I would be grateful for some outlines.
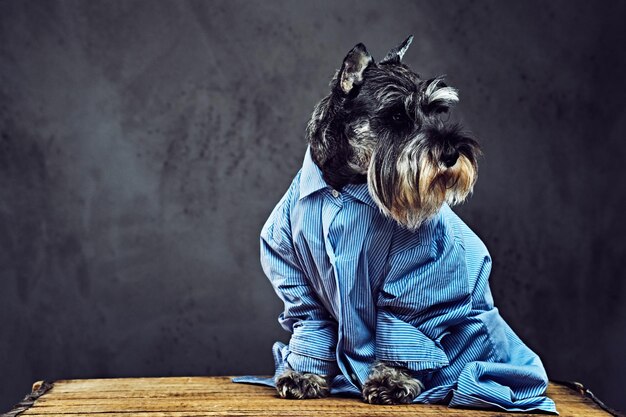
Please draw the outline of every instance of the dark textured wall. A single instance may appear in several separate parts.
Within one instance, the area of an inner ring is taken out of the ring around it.
[[[0,1],[0,411],[25,395],[34,380],[116,376],[269,373],[272,369],[270,347],[273,340],[287,338],[275,321],[281,307],[258,263],[258,233],[265,219],[297,171],[305,149],[302,131],[314,105],[327,91],[327,82],[347,51],[361,40],[378,59],[411,32],[417,37],[404,60],[426,77],[444,73],[462,96],[455,113],[481,140],[484,152],[474,197],[457,211],[484,240],[495,258],[491,284],[502,314],[542,358],[552,378],[583,381],[612,406],[626,408],[622,378],[626,371],[626,284],[624,279],[625,135],[625,2],[485,2],[389,2],[29,1]]]

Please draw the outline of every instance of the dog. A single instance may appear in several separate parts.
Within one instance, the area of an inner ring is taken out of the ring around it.
[[[446,402],[453,405],[498,406],[508,410],[555,410],[553,402],[543,395],[548,381],[539,358],[522,343],[496,312],[487,282],[492,260],[482,242],[449,208],[464,201],[471,194],[477,178],[479,143],[458,124],[450,122],[445,115],[458,100],[458,90],[446,84],[442,75],[424,80],[401,61],[413,39],[412,35],[376,63],[362,43],[350,50],[330,83],[331,92],[317,104],[306,129],[308,147],[303,167],[265,224],[261,236],[261,257],[263,268],[286,307],[278,320],[292,335],[289,345],[275,344],[276,373],[274,383],[279,397],[297,399],[321,398],[333,393],[358,393],[370,404],[403,404],[415,402]],[[515,393],[515,398],[493,398],[494,385],[483,390],[481,383],[487,379]],[[475,387],[464,392],[469,379]]]

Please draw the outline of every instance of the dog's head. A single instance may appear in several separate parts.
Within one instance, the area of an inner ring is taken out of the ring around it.
[[[477,142],[462,131],[459,125],[445,122],[441,117],[458,99],[457,91],[444,83],[442,77],[423,80],[401,61],[412,40],[412,35],[376,63],[363,44],[356,45],[348,54],[331,82],[331,93],[317,104],[307,128],[307,135],[313,160],[320,168],[327,183],[334,188],[340,189],[346,184],[367,182],[370,194],[383,213],[408,228],[415,229],[425,220],[436,213],[445,201],[452,205],[462,202],[471,192],[477,177],[477,157],[480,151]]]

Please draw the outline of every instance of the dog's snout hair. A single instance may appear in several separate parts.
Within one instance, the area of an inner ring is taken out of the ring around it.
[[[475,155],[479,153],[478,145],[475,140],[461,133],[459,125],[447,126],[442,125],[437,128],[433,127],[424,129],[411,138],[403,142],[381,143],[373,151],[368,170],[367,182],[370,194],[383,213],[410,229],[416,229],[427,219],[436,213],[444,202],[453,205],[463,202],[471,192],[477,178],[477,165]],[[442,162],[442,157],[451,148],[458,152],[458,157],[453,165],[448,165]]]

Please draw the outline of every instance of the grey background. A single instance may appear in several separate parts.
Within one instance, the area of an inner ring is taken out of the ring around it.
[[[404,60],[425,77],[445,73],[462,97],[455,113],[481,140],[484,153],[474,197],[457,211],[485,241],[494,259],[492,287],[502,314],[526,342],[541,355],[551,378],[582,381],[613,407],[626,408],[622,377],[626,370],[626,286],[624,278],[625,129],[625,2],[543,1],[418,2],[62,1],[0,1],[0,410],[6,410],[28,392],[33,380],[122,376],[264,374],[272,372],[271,342],[287,337],[275,321],[281,307],[258,263],[258,232],[300,166],[305,148],[303,130],[314,105],[327,91],[327,82],[350,47],[362,40],[377,59],[412,32],[416,39]]]

